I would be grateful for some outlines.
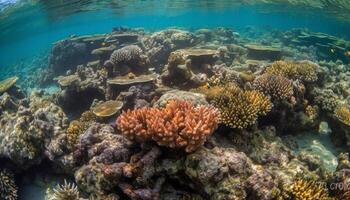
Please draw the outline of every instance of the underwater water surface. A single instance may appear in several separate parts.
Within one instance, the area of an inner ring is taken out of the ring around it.
[[[223,199],[274,200],[350,200],[350,163],[349,159],[350,131],[350,2],[339,0],[232,0],[172,0],[117,0],[0,0],[0,200],[64,200],[97,199],[148,200]]]

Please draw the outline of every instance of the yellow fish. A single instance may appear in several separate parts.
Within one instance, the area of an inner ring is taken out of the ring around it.
[[[346,51],[345,54],[346,56],[350,57],[350,51]]]

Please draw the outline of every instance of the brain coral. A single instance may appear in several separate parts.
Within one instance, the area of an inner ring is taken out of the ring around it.
[[[218,94],[211,102],[220,110],[221,114],[221,118],[222,122],[232,128],[236,128],[243,129],[256,123],[259,116],[266,115],[272,108],[272,104],[268,97],[257,91],[245,91],[236,86],[227,86],[223,92]]]
[[[273,100],[290,100],[293,96],[293,82],[290,80],[282,76],[278,75],[267,74],[263,74],[255,79],[253,83],[254,88],[259,91],[265,94],[265,95],[269,95]]]
[[[318,77],[317,76],[318,65],[310,61],[293,62],[291,61],[276,61],[266,70],[268,74],[279,75],[289,78],[294,79],[298,79],[304,81],[312,82],[316,81]]]
[[[116,50],[112,53],[110,57],[110,61],[114,64],[122,64],[120,63],[126,64],[132,62],[139,61],[141,57],[140,57],[142,53],[142,49],[139,47],[135,45],[130,45]]]
[[[219,112],[214,108],[210,106],[198,106],[196,107],[192,104],[185,101],[176,101],[172,100],[167,104],[165,108],[157,109],[159,108],[142,108],[122,113],[117,120],[117,124],[118,128],[122,133],[124,135],[130,139],[135,139],[141,142],[153,140],[162,146],[166,146],[172,148],[185,148],[185,152],[192,152],[204,143],[208,137],[212,134],[217,127],[219,120]]]
[[[17,187],[15,183],[13,174],[8,171],[4,169],[2,170],[0,170],[0,199],[3,200],[16,200],[18,196],[17,193]]]

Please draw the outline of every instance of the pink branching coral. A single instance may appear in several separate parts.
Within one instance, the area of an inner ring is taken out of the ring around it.
[[[185,152],[192,152],[204,143],[209,136],[214,132],[218,125],[219,121],[219,111],[213,107],[207,106],[195,106],[188,102],[182,101],[170,101],[165,108],[157,109],[159,108],[142,108],[122,113],[117,120],[118,129],[127,137],[141,142],[153,140],[162,146],[166,146],[172,148],[185,148]]]

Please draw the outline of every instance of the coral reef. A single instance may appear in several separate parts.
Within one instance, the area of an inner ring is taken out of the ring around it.
[[[288,78],[301,80],[303,81],[312,82],[316,81],[318,77],[317,75],[319,66],[316,64],[309,61],[292,62],[290,61],[276,61],[270,66],[272,67],[267,68],[266,72],[270,74],[279,75],[283,76]]]
[[[293,89],[293,82],[290,80],[282,76],[278,75],[266,74],[262,74],[264,75],[259,76],[255,79],[253,83],[254,89],[255,89],[265,94],[270,96],[272,100],[284,100],[291,101],[293,97],[294,92]]]
[[[0,172],[0,198],[4,200],[17,200],[18,198],[18,189],[14,179],[14,175],[12,173],[5,169],[1,169]]]
[[[186,152],[191,152],[195,150],[204,143],[209,136],[214,132],[218,125],[219,119],[219,113],[215,108],[207,106],[200,106],[196,107],[192,104],[184,101],[179,101],[171,100],[164,109],[150,108],[143,108],[131,111],[124,112],[118,117],[117,122],[118,128],[122,134],[131,139],[141,142],[153,140],[162,146],[166,146],[172,148],[184,148]]]
[[[212,100],[212,103],[220,110],[221,114],[221,121],[226,125],[232,128],[244,129],[256,123],[259,116],[263,116],[267,114],[272,108],[272,104],[268,98],[268,97],[257,91],[245,91],[234,85],[228,86]]]
[[[78,139],[80,135],[84,133],[89,127],[91,124],[97,120],[97,118],[93,112],[91,111],[87,111],[83,113],[82,113],[81,117],[77,120],[75,120],[71,121],[66,131],[67,143],[70,148],[73,148],[77,142]]]
[[[216,51],[208,49],[181,49],[171,53],[168,59],[168,63],[164,71],[161,76],[163,83],[171,86],[175,85],[182,88],[191,87],[189,88],[198,86],[203,85],[207,82],[207,79],[213,75],[213,71],[212,67],[216,59]]]
[[[41,98],[38,94],[33,94],[29,99],[29,105],[18,105],[16,112],[6,112],[2,115],[0,123],[0,138],[1,142],[0,149],[0,155],[10,159],[14,162],[19,164],[24,168],[41,161],[45,150],[45,154],[50,154],[52,142],[50,139],[62,134],[67,126],[67,119],[61,108],[49,101]]]
[[[98,117],[110,117],[114,115],[119,111],[120,111],[123,106],[123,102],[119,101],[107,101],[100,104],[93,108],[92,112]]]

